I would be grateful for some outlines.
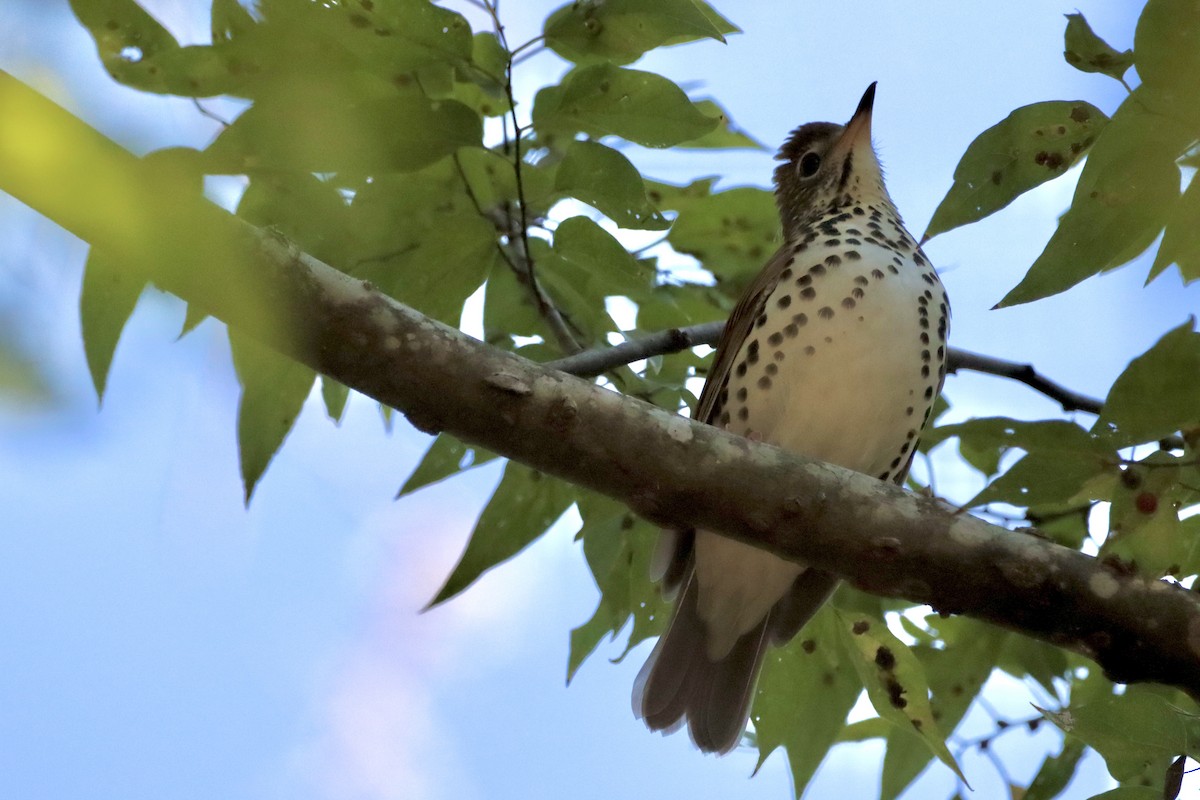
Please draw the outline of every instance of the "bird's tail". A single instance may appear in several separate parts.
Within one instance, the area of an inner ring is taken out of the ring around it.
[[[810,568],[801,573],[792,589],[761,622],[738,639],[725,657],[715,661],[708,658],[706,646],[707,631],[697,612],[698,587],[694,575],[689,576],[670,623],[637,677],[633,694],[634,713],[654,731],[675,732],[686,722],[693,742],[703,751],[725,754],[736,747],[745,728],[767,645],[785,643],[823,604],[837,584],[837,577]]]

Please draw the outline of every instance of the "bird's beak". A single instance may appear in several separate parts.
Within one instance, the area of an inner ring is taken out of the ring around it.
[[[832,149],[831,155],[836,159],[840,159],[857,150],[861,144],[865,144],[869,151],[871,146],[871,121],[873,104],[877,85],[874,81],[867,89],[861,99],[855,112]]]

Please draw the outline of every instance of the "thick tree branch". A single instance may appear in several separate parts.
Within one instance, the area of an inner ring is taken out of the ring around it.
[[[547,363],[546,366],[583,377],[594,376],[614,367],[654,356],[673,353],[702,344],[716,345],[725,323],[718,321],[685,327],[669,329],[628,341],[613,347],[587,350]],[[956,348],[949,348],[947,372],[955,373],[961,370],[969,370],[1012,379],[1021,382],[1061,404],[1064,411],[1085,411],[1096,415],[1103,405],[1102,401],[1076,392],[1053,381],[1038,373],[1032,365],[1009,361]]]
[[[1116,681],[1154,681],[1178,686],[1200,700],[1200,597],[1177,586],[1112,571],[1093,558],[1025,533],[1014,533],[869,477],[804,458],[706,426],[485,345],[431,320],[192,195],[191,183],[146,165],[48,101],[0,71],[0,187],[106,252],[148,271],[156,283],[283,352],[402,412],[420,429],[447,431],[549,473],[620,499],[654,522],[696,524],[840,574],[865,591],[931,605],[940,612],[968,614],[1089,655]]]

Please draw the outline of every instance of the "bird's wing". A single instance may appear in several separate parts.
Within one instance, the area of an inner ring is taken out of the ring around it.
[[[785,246],[779,249],[749,284],[730,316],[716,347],[716,352],[697,405],[693,414],[694,419],[712,424],[719,413],[716,402],[745,340],[753,326],[774,286],[791,256],[791,248]]]

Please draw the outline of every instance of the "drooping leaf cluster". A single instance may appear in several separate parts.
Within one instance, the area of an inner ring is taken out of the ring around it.
[[[245,175],[238,215],[432,317],[457,326],[467,299],[483,288],[481,329],[487,342],[541,361],[644,333],[722,318],[779,241],[772,194],[760,188],[717,189],[712,177],[677,186],[645,178],[628,156],[627,143],[656,148],[759,147],[709,98],[692,97],[668,77],[630,67],[653,48],[724,38],[738,29],[703,0],[577,0],[550,14],[538,42],[509,43],[498,20],[464,2],[462,11],[420,0],[212,0],[212,43],[184,45],[132,0],[72,0],[112,78],[143,91],[197,98],[240,97],[249,106],[205,147],[150,155],[195,175]],[[954,729],[997,669],[1036,687],[1047,718],[1067,734],[1061,754],[1047,758],[1025,797],[1053,797],[1066,785],[1086,748],[1098,750],[1130,799],[1144,785],[1163,786],[1175,755],[1198,755],[1195,707],[1177,693],[1144,688],[1120,693],[1079,656],[967,619],[941,619],[844,588],[789,646],[771,653],[752,713],[760,759],[784,747],[799,795],[834,743],[884,738],[883,799],[896,798],[935,757],[957,772]],[[1050,100],[1016,110],[970,145],[925,238],[986,217],[1086,159],[1072,204],[1045,250],[1002,304],[1034,301],[1135,259],[1163,235],[1149,278],[1176,264],[1185,282],[1200,278],[1200,189],[1194,181],[1181,193],[1181,168],[1196,167],[1200,120],[1200,14],[1193,0],[1149,0],[1131,49],[1120,53],[1097,36],[1079,13],[1067,16],[1065,63],[1121,81],[1135,67],[1140,83],[1111,115],[1083,100]],[[1097,541],[1113,568],[1184,580],[1200,572],[1200,492],[1200,336],[1190,322],[1174,328],[1121,374],[1092,426],[1060,420],[977,419],[931,431],[923,450],[956,438],[963,461],[992,481],[969,505],[1005,504],[1063,546],[1086,549]],[[580,513],[582,550],[601,594],[594,616],[571,632],[568,680],[605,639],[623,635],[625,651],[662,630],[671,609],[647,577],[655,530],[620,504],[509,462],[460,562],[432,602],[444,602],[534,541],[573,507]],[[318,380],[330,418],[341,418],[349,390],[231,331],[232,358],[243,387],[237,430],[247,502]],[[99,251],[87,263],[81,304],[85,346],[97,391],[102,394],[113,351],[146,281]],[[704,355],[690,350],[611,370],[602,381],[674,411],[695,401],[687,381],[703,375]],[[400,491],[401,496],[494,459],[486,451],[441,434]],[[521,57],[543,46],[562,60],[563,75],[528,98],[514,98],[511,76]],[[695,258],[713,280],[687,281],[659,263],[667,252]],[[864,690],[879,716],[849,726],[846,715]],[[662,238],[651,249],[631,251],[629,231]],[[1139,732],[1136,747],[1120,746],[1126,724]],[[1154,452],[1135,459],[1131,447],[1162,441]],[[1108,509],[1108,531],[1098,530],[1092,511]],[[204,319],[204,309],[192,308],[184,331]]]

